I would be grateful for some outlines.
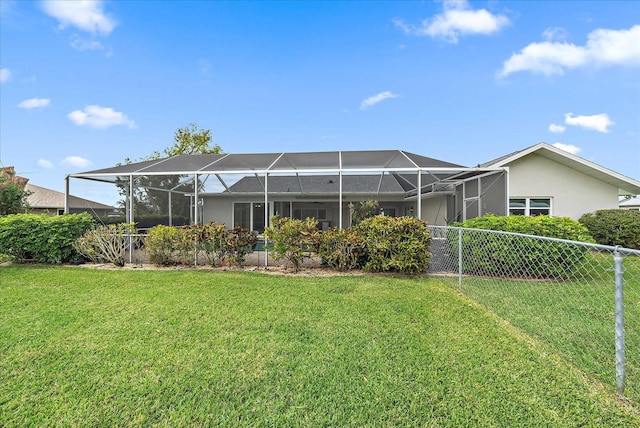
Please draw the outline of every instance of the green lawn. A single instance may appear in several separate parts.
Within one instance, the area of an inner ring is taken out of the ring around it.
[[[284,277],[245,272],[95,270],[63,267],[13,266],[0,268],[0,426],[510,426],[640,426],[638,408],[617,401],[610,388],[599,385],[575,367],[440,282],[427,279],[401,279],[384,276],[318,277]]]
[[[485,306],[517,328],[545,343],[584,370],[612,388],[615,388],[616,375],[615,368],[615,327],[614,268],[611,254],[590,253],[574,279],[561,281],[533,281],[473,276],[464,276],[462,287],[464,294]],[[627,256],[624,261],[625,331],[627,380],[624,395],[640,403],[640,257]],[[439,278],[457,289],[458,285],[457,277]]]

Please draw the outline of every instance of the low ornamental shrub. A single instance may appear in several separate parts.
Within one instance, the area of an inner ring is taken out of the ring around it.
[[[530,238],[509,234],[491,233],[472,230],[462,233],[463,273],[528,278],[568,278],[584,259],[588,248],[583,245]],[[592,243],[594,242],[585,227],[575,220],[567,217],[529,216],[496,216],[490,214],[452,225],[465,228],[489,230],[548,237],[572,241]],[[458,245],[457,230],[451,228],[449,240],[453,254],[458,254]]]
[[[366,270],[377,272],[396,272],[408,274],[417,274],[427,271],[431,255],[429,251],[431,236],[425,222],[413,217],[399,217],[375,216],[364,219],[354,228],[363,238],[367,254],[367,259],[363,267]]]
[[[208,264],[214,267],[222,264],[226,258],[228,253],[228,249],[225,244],[226,235],[227,233],[226,226],[220,223],[212,222],[207,224],[197,226],[199,247],[203,254]]]
[[[264,233],[267,238],[273,241],[273,254],[276,260],[283,259],[291,263],[295,271],[298,272],[301,264],[305,258],[311,257],[311,252],[314,246],[318,232],[317,228],[318,224],[316,220],[312,218],[308,218],[304,220],[282,217],[275,215],[270,218],[270,222],[271,226],[266,228]]]
[[[253,252],[259,238],[256,231],[250,231],[246,228],[237,226],[232,229],[227,230],[224,240],[224,244],[229,263],[241,266],[244,264],[247,255]]]
[[[149,260],[153,263],[159,266],[175,265],[177,261],[174,257],[179,240],[179,236],[181,232],[179,228],[162,225],[158,225],[149,229],[145,239],[145,243],[144,247],[149,256]]]
[[[635,210],[613,209],[601,210],[583,215],[578,221],[586,227],[593,238],[600,244],[614,246],[619,245],[623,247],[640,250],[640,211]]]
[[[48,216],[32,214],[17,214],[0,217],[0,254],[8,255],[20,261],[33,260],[43,263],[64,263],[79,257],[73,243],[86,232],[95,226],[95,221],[91,215],[83,213],[58,216]]]
[[[321,232],[316,236],[315,250],[317,254],[327,266],[343,271],[350,270],[362,267],[366,261],[366,248],[362,234],[353,229],[343,229],[333,228]]]
[[[134,223],[122,223],[117,225],[101,225],[93,229],[86,231],[85,234],[76,240],[74,247],[78,253],[95,263],[110,263],[120,267],[125,265],[126,250],[132,245],[137,245],[138,238],[132,236],[136,232]]]

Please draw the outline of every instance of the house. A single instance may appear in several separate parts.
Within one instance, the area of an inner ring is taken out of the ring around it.
[[[66,179],[77,178],[120,185],[132,196],[149,177],[178,176],[181,183],[170,188],[154,188],[150,190],[168,195],[160,199],[167,205],[166,212],[171,222],[172,207],[177,202],[189,204],[192,222],[215,222],[246,227],[261,232],[272,214],[296,218],[315,217],[322,227],[348,227],[350,223],[350,207],[362,201],[378,200],[381,214],[395,216],[406,215],[415,216],[435,225],[443,225],[491,213],[498,215],[548,215],[578,218],[584,213],[607,208],[617,208],[619,196],[640,194],[640,182],[544,143],[541,143],[471,168],[399,150],[240,154],[183,155],[69,175]],[[135,204],[127,203],[127,221],[135,221]]]
[[[618,209],[620,196],[640,194],[640,182],[594,163],[545,143],[538,144],[485,163],[480,166],[506,167],[509,171],[509,214],[535,215],[546,214],[554,216],[563,216],[579,219],[583,214],[602,209]]]
[[[29,212],[35,214],[43,214],[52,216],[64,214],[65,210],[65,193],[27,183],[24,189],[31,193],[27,198],[27,202],[29,206]],[[114,211],[114,207],[96,202],[71,195],[69,195],[69,213],[77,213],[86,212],[96,216],[106,216]]]
[[[627,195],[619,201],[619,208],[621,209],[636,210],[640,210],[640,195],[632,195],[634,196]]]

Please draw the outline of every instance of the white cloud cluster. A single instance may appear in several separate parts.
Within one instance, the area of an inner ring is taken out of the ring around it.
[[[578,116],[574,116],[572,112],[565,114],[565,123],[569,125],[581,127],[586,129],[593,130],[603,133],[609,133],[609,127],[615,124],[606,113],[588,116],[582,115]]]
[[[361,102],[360,109],[364,110],[386,99],[395,98],[399,97],[399,95],[394,93],[390,91],[386,91],[367,98]]]
[[[10,69],[8,68],[1,68],[0,71],[0,83],[2,83],[6,82],[10,79],[11,75]]]
[[[552,145],[557,148],[575,155],[576,154],[578,154],[581,150],[582,149],[574,145],[569,144],[565,144],[557,142]]]
[[[90,160],[83,158],[79,156],[70,156],[65,158],[62,162],[63,165],[68,166],[83,168],[85,168],[91,165],[92,163]]]
[[[553,123],[549,125],[548,130],[553,133],[564,133],[564,132],[566,129],[566,127],[561,125],[553,124]]]
[[[51,161],[44,159],[40,159],[37,161],[37,165],[42,168],[46,168],[49,169],[53,167],[53,163]]]
[[[103,107],[96,105],[89,105],[83,110],[75,110],[68,114],[68,118],[78,126],[87,126],[93,128],[99,128],[101,129],[119,125],[126,126],[129,128],[135,128],[136,126],[134,121],[129,119],[124,113],[115,111],[115,110],[109,107]]]
[[[26,109],[41,108],[49,106],[51,102],[50,99],[42,98],[33,98],[25,100],[24,100],[18,104],[18,108]]]
[[[422,36],[429,36],[433,38],[442,38],[451,43],[457,43],[461,36],[478,34],[485,35],[495,33],[511,23],[507,16],[493,14],[485,9],[472,9],[466,0],[443,0],[443,12],[421,22],[419,26],[408,25],[398,18],[394,19],[393,23],[407,34]]]
[[[566,69],[573,69],[583,67],[632,66],[640,66],[640,25],[636,25],[627,30],[620,30],[598,29],[589,34],[587,42],[584,46],[578,46],[572,43],[548,41],[530,44],[504,62],[502,69],[499,74],[503,77],[516,72],[529,71],[546,75],[563,75]]]
[[[107,35],[111,33],[116,26],[116,22],[105,14],[103,10],[103,2],[100,0],[78,0],[70,1],[48,0],[42,0],[42,8],[45,13],[58,20],[61,28],[65,28],[68,26],[76,27],[77,29],[95,34]]]

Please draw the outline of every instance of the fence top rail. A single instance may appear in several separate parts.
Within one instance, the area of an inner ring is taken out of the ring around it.
[[[508,235],[539,240],[570,244],[587,247],[589,248],[632,255],[640,256],[640,250],[636,250],[619,246],[611,246],[563,239],[534,235],[525,234],[487,229],[481,229],[447,226],[428,225],[429,229],[442,230],[455,230],[470,231],[482,233]]]

